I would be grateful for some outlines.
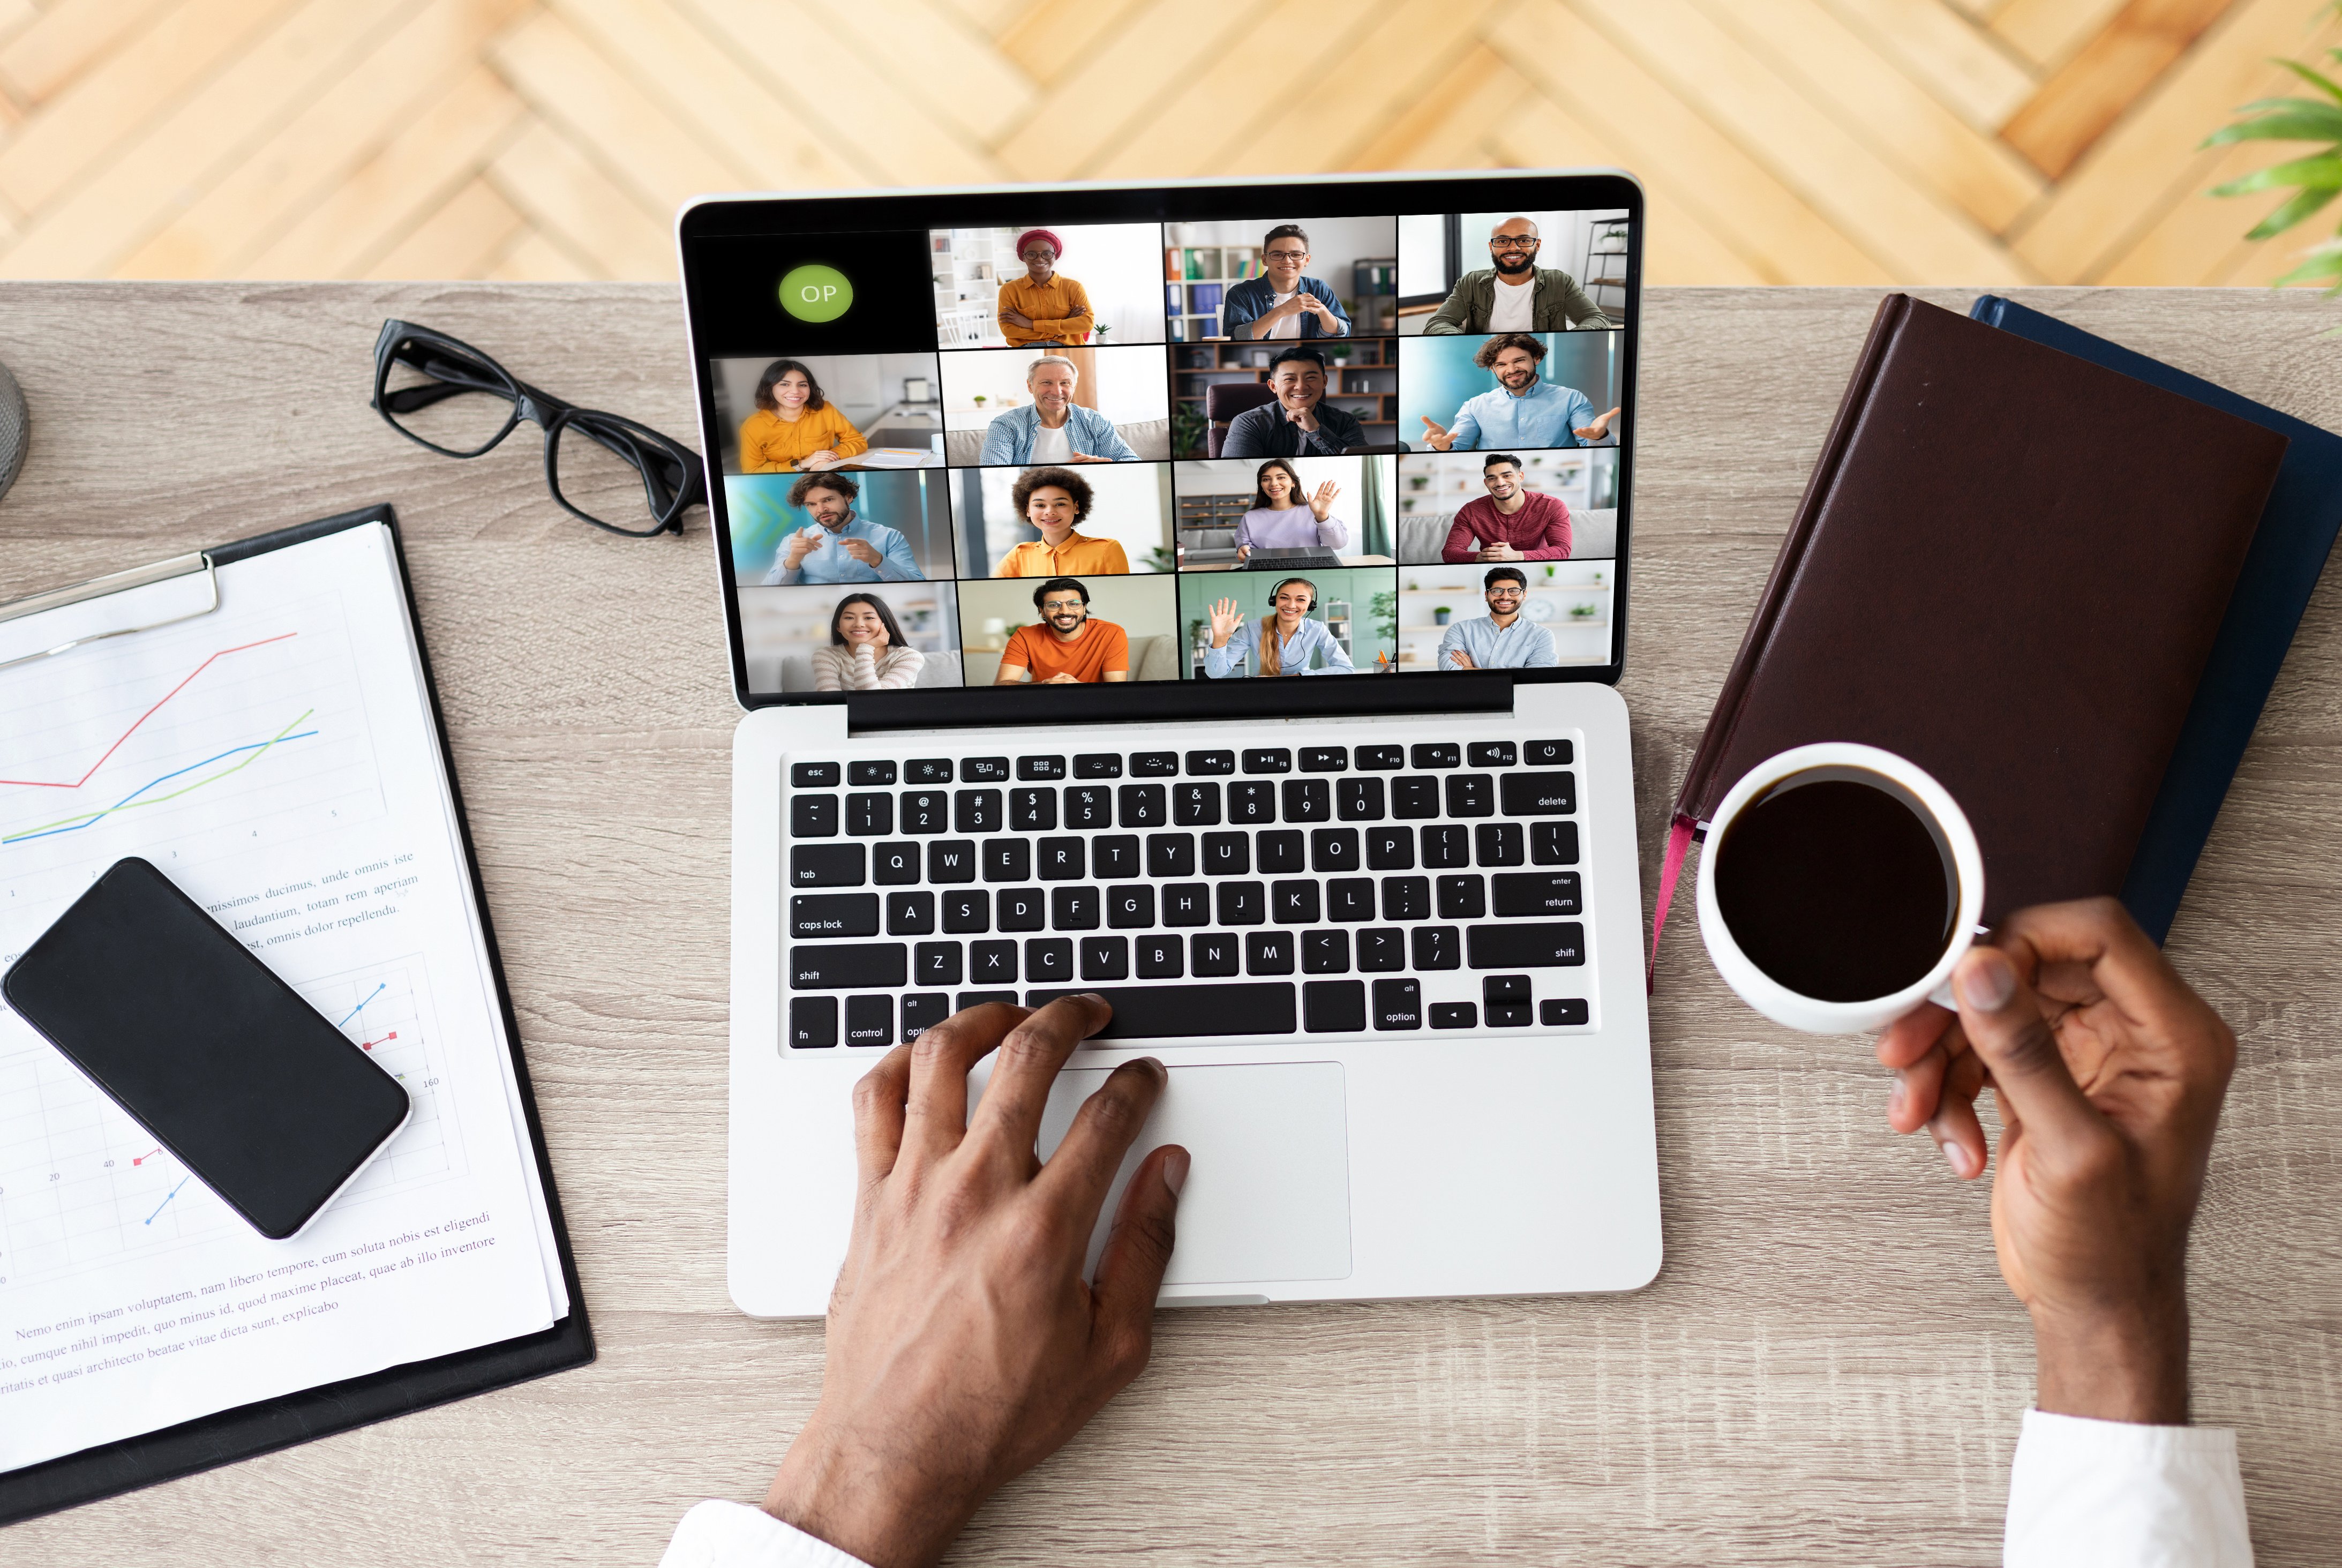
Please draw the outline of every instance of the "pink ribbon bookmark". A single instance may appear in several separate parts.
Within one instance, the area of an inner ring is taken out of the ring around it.
[[[1646,994],[1655,993],[1656,966],[1661,936],[1678,879],[1697,824],[1687,815],[1676,815],[1671,823],[1662,864],[1654,913],[1652,933],[1646,958]]]

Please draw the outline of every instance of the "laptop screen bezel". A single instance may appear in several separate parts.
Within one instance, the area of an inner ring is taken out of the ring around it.
[[[1620,388],[1627,436],[1619,445],[1609,662],[1526,671],[1416,673],[1386,679],[1128,683],[1040,694],[1013,688],[940,687],[875,694],[751,692],[720,464],[707,458],[711,521],[736,701],[744,708],[846,704],[852,729],[928,728],[1044,723],[1148,722],[1510,710],[1515,680],[1617,683],[1624,672],[1629,594],[1645,205],[1641,185],[1626,171],[1500,170],[1406,175],[1320,175],[1256,181],[1190,180],[1149,184],[1116,182],[865,192],[722,195],[695,199],[676,217],[678,256],[704,454],[721,451],[712,363],[701,343],[726,335],[706,328],[724,302],[695,284],[695,242],[804,233],[890,232],[1021,223],[1043,202],[1053,222],[1072,223],[1287,220],[1356,215],[1527,210],[1626,210],[1629,219]]]

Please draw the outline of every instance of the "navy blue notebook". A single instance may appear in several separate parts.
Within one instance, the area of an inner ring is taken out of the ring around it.
[[[2290,441],[2125,882],[2121,899],[2158,944],[2167,934],[2219,808],[2342,524],[2342,437],[2003,297],[1987,295],[1974,303],[1972,318],[2285,434]]]

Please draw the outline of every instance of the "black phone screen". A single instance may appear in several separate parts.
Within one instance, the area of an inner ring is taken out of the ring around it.
[[[0,996],[264,1236],[280,1240],[297,1233],[405,1121],[410,1106],[405,1090],[150,864],[135,856],[115,864],[23,954],[0,982]]]

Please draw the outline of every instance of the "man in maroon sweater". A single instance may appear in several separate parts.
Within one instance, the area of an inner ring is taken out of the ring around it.
[[[1452,564],[1567,559],[1573,537],[1568,509],[1558,498],[1526,489],[1519,458],[1509,454],[1491,453],[1484,460],[1485,497],[1473,500],[1458,509],[1442,551],[1442,561]]]

